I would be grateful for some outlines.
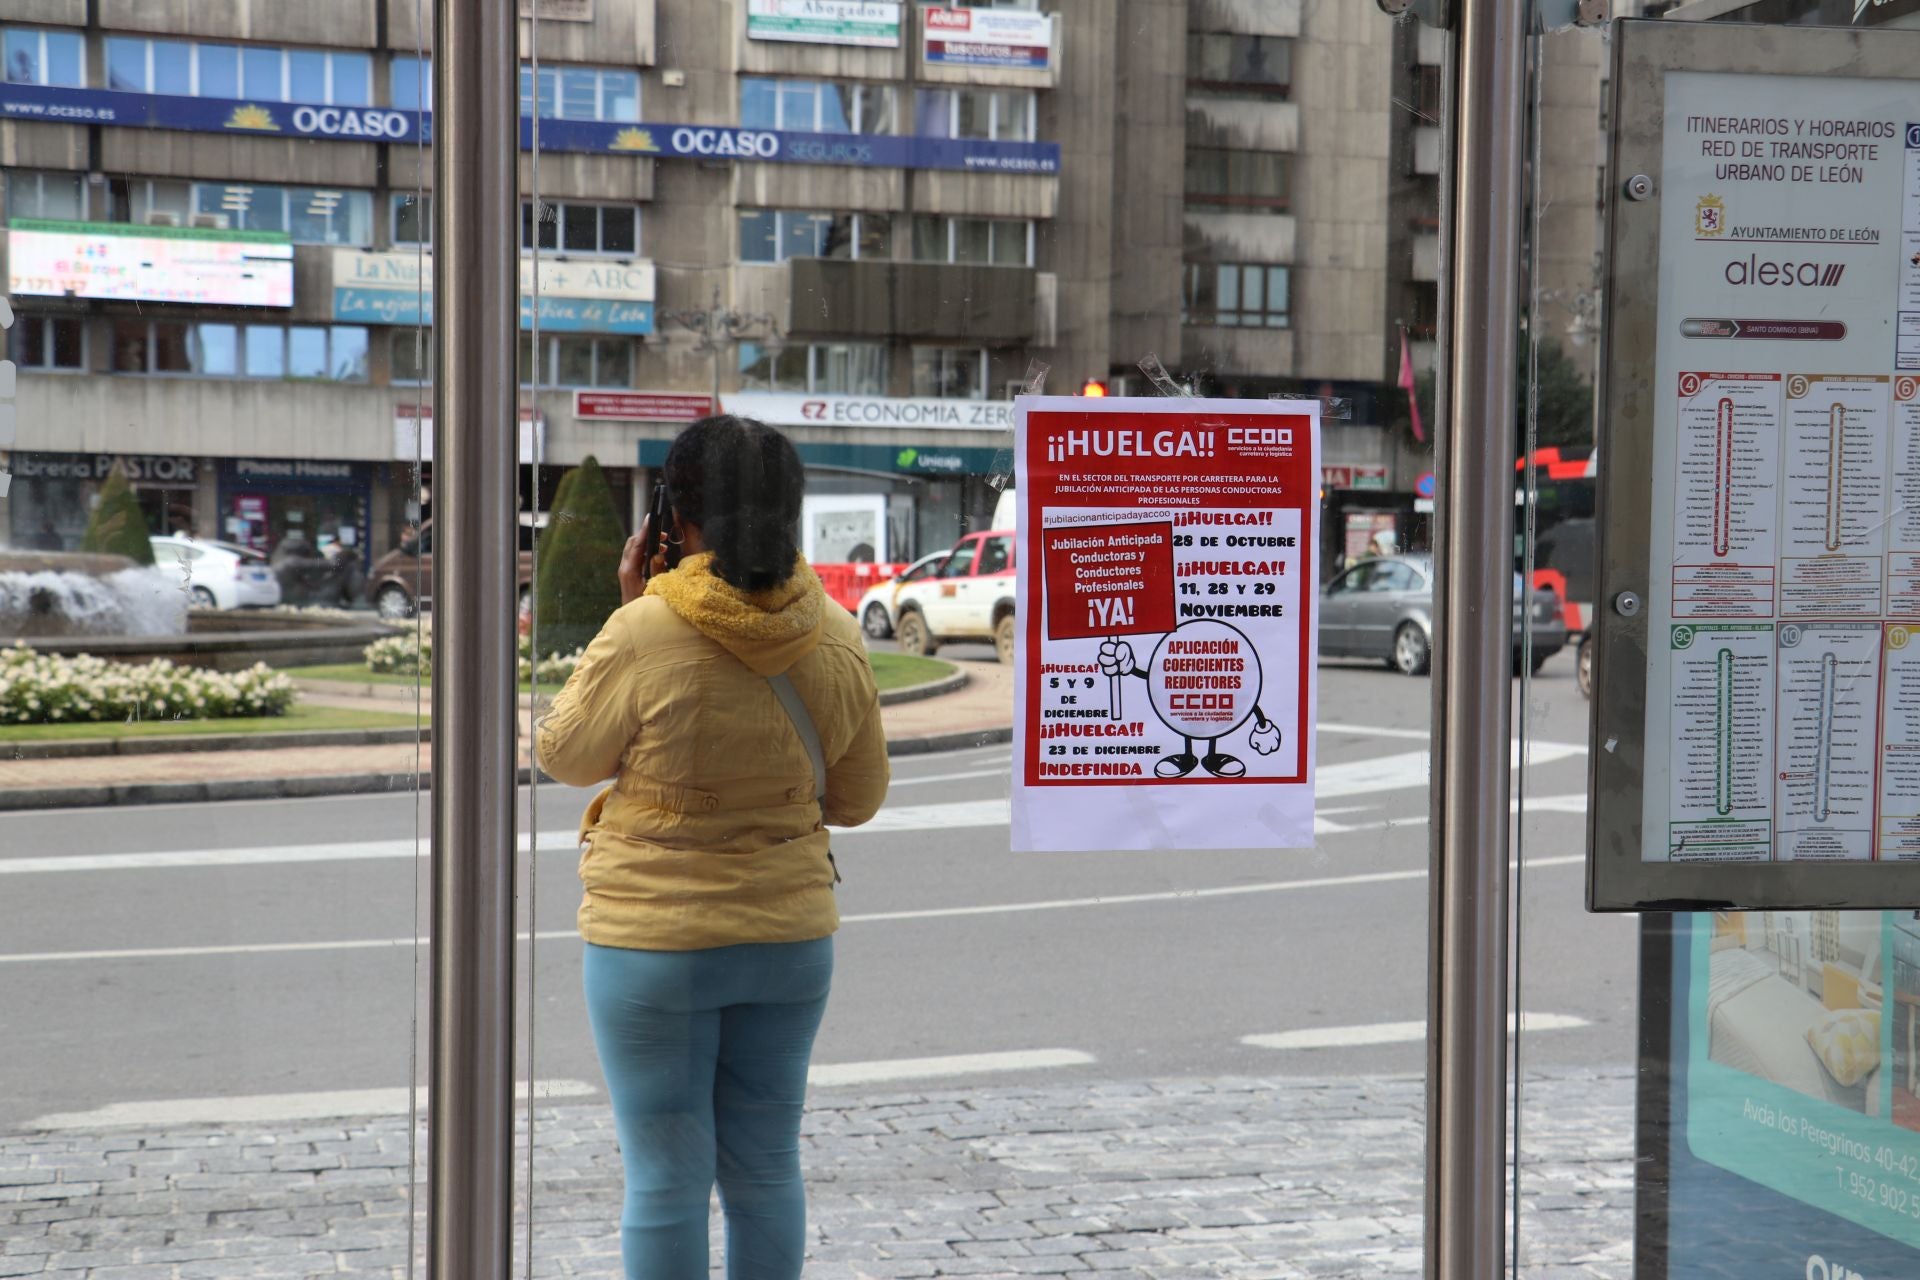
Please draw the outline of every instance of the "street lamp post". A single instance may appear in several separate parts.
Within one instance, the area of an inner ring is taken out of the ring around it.
[[[720,407],[721,375],[720,352],[756,336],[779,337],[778,321],[770,312],[744,312],[722,306],[720,288],[715,286],[711,306],[705,309],[687,309],[665,312],[658,317],[664,323],[676,325],[697,335],[695,350],[709,353],[712,360],[712,395],[715,412]]]

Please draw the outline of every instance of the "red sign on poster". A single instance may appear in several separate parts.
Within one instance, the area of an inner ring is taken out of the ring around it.
[[[575,418],[595,421],[692,422],[714,414],[712,396],[650,392],[583,391],[575,392]]]
[[[1312,801],[1319,495],[1317,403],[1022,396],[1016,403],[1019,553],[1014,848],[1040,850],[1311,846]]]
[[[1171,523],[1163,520],[1154,522],[1057,528],[1043,531],[1047,638],[1066,639],[1170,631],[1176,626]]]

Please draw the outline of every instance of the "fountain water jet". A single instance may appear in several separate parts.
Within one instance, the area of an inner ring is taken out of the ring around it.
[[[165,570],[137,566],[125,557],[79,553],[0,551],[0,644],[20,639],[110,636],[181,636],[187,632],[188,597],[183,585]]]

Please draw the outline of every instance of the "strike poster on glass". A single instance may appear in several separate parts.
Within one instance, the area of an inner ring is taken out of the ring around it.
[[[1033,851],[1311,847],[1313,831],[1319,440],[1318,403],[1291,401],[1021,397],[1016,407],[1018,641],[1012,846]]]

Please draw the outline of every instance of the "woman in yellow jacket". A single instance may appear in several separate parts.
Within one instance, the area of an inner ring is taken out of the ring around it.
[[[621,563],[623,606],[610,617],[537,730],[538,757],[551,776],[574,786],[613,780],[588,807],[581,828],[584,898],[579,914],[588,1013],[613,1105],[627,1182],[621,1229],[625,1270],[631,1280],[708,1277],[708,1199],[717,1181],[723,1203],[729,1280],[783,1280],[801,1275],[806,1227],[797,1140],[812,1044],[828,998],[837,915],[827,824],[852,827],[870,819],[883,802],[890,776],[875,684],[856,621],[828,598],[796,547],[804,483],[800,458],[784,435],[756,422],[722,415],[690,425],[672,444],[662,469],[672,512],[663,535],[669,553],[644,566],[636,536]]]

